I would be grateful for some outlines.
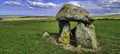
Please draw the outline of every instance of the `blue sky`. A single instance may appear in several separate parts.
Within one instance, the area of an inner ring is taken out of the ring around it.
[[[0,15],[25,15],[40,16],[55,16],[58,11],[63,4],[67,3],[82,7],[86,9],[91,13],[89,14],[96,15],[103,15],[116,14],[120,14],[120,0],[0,0]]]

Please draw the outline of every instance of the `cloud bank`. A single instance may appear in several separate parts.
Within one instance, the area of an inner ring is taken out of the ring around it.
[[[18,0],[15,1],[11,0],[9,0],[7,1],[5,1],[4,4],[7,5],[13,5],[24,6],[25,8],[25,6],[29,8],[37,8],[35,7],[40,8],[53,8],[59,6],[59,5],[51,2],[45,3],[41,0],[26,0],[26,3],[28,4],[23,4],[22,2],[18,2],[23,0],[16,1]]]
[[[82,7],[86,9],[92,14],[97,14],[95,15],[100,14],[104,15],[107,14],[120,14],[120,0],[83,0],[85,1],[81,0],[68,0],[66,3],[72,4],[78,6]],[[22,2],[23,0],[7,0],[2,3],[6,5],[11,5],[20,6],[18,7],[22,6],[23,8],[27,8],[26,7],[30,9],[34,9],[38,8],[39,9],[40,8],[44,10],[45,9],[54,9],[55,10],[60,9],[60,5],[61,6],[65,3],[60,3],[54,2],[50,1],[52,2],[44,2],[44,0],[24,0],[24,1],[25,3]]]
[[[68,4],[72,4],[76,6],[80,6],[80,2],[78,1],[69,1]]]

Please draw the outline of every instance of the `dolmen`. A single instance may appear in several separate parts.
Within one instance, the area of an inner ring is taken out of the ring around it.
[[[70,44],[76,47],[81,46],[83,48],[97,49],[97,43],[96,39],[95,28],[93,24],[92,23],[95,19],[91,16],[90,16],[88,11],[83,8],[81,8],[81,7],[70,4],[64,4],[59,11],[56,16],[57,20],[58,20],[59,30],[59,35],[58,42],[63,43],[65,45]],[[76,22],[78,23],[72,30],[70,27],[70,21]]]

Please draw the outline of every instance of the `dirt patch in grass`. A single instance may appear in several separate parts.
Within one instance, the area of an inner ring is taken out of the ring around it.
[[[47,33],[49,34],[49,38],[52,40],[50,41],[56,45],[61,46],[66,50],[67,50],[80,53],[83,52],[100,52],[101,48],[100,47],[97,49],[91,49],[87,48],[83,48],[79,45],[77,46],[76,47],[74,43],[70,44],[72,43],[66,45],[62,43],[61,43],[58,41],[59,35],[58,33]],[[46,35],[46,37],[47,37],[47,36]]]

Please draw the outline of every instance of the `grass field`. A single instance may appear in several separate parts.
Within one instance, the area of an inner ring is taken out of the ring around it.
[[[106,19],[106,20],[110,19],[114,20],[112,19],[120,19],[120,14],[115,14],[117,15],[106,15],[102,16],[104,15],[98,16],[93,16],[97,19]]]
[[[65,50],[62,47],[58,46],[57,46],[50,42],[51,41],[47,38],[43,38],[42,35],[43,32],[48,31],[51,33],[58,33],[58,28],[57,21],[37,21],[39,20],[35,21],[36,20],[32,21],[12,21],[0,22],[0,54],[78,54],[78,53]],[[103,49],[99,52],[83,52],[80,54],[120,54],[120,21],[118,20],[98,20],[94,22],[94,24],[96,28],[96,30],[97,38],[100,43],[100,45],[99,46]],[[73,24],[71,26],[75,25],[75,23],[71,23]]]

